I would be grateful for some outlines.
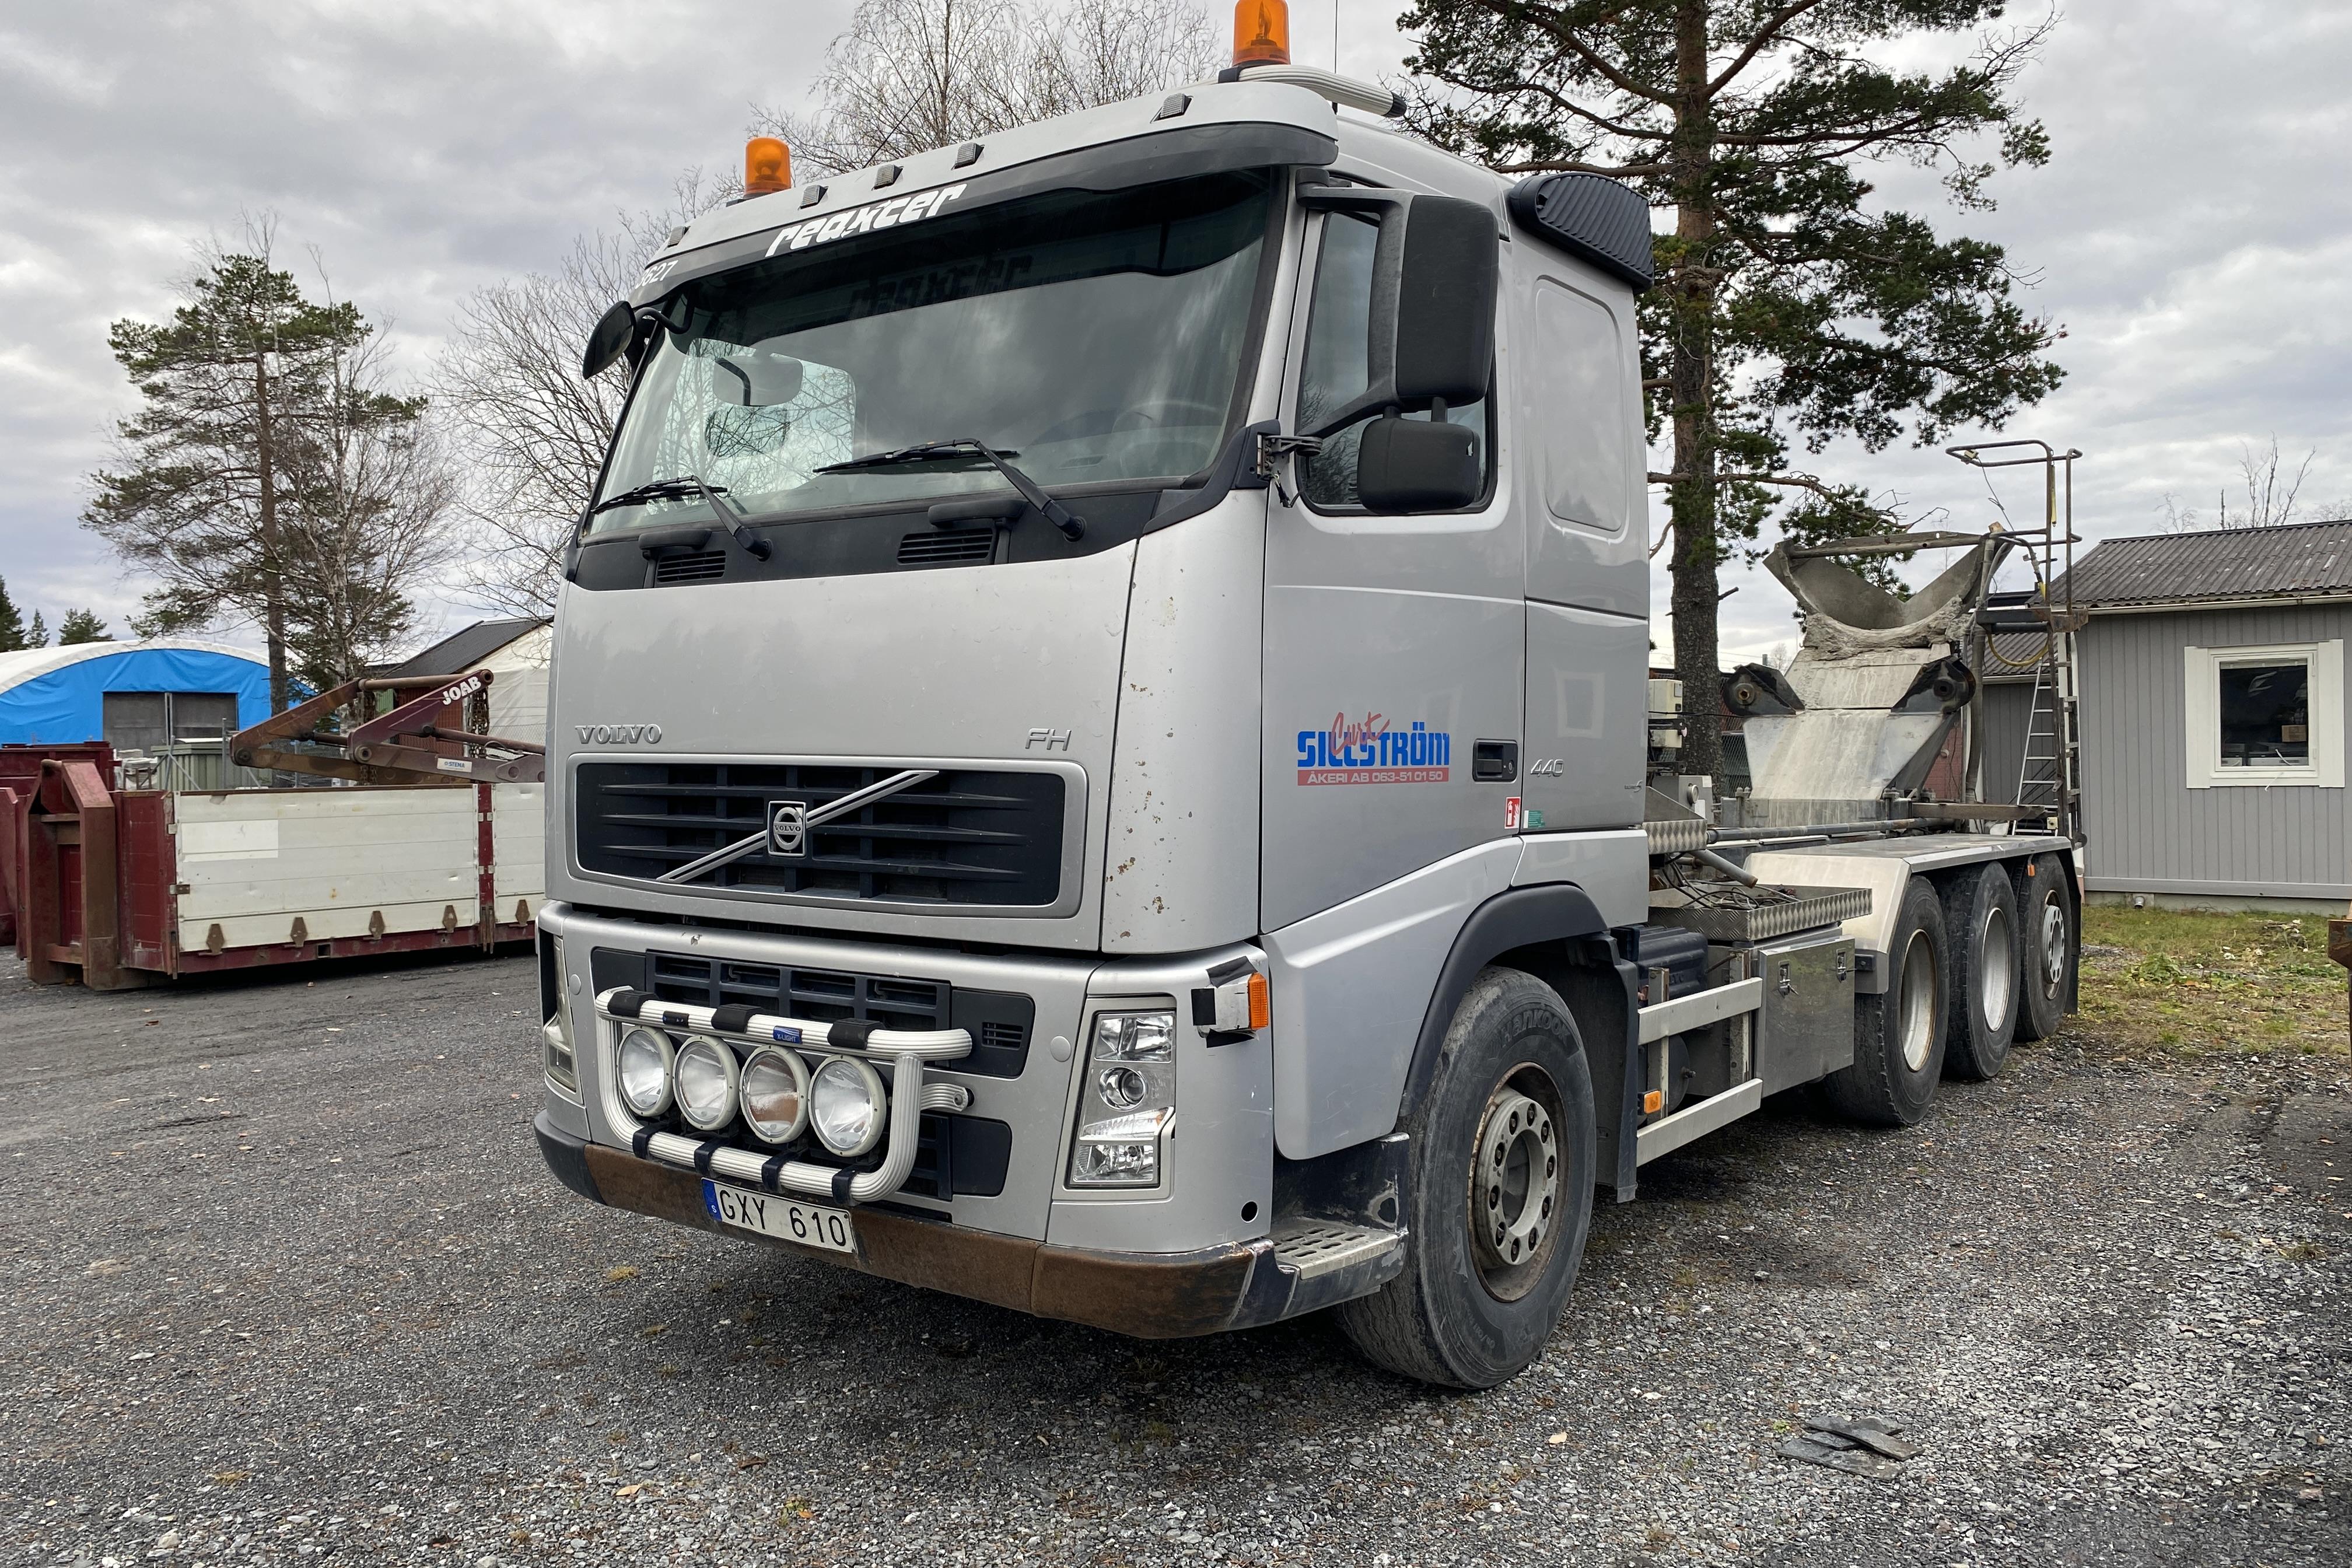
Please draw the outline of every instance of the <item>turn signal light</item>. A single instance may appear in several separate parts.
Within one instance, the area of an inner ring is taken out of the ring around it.
[[[1267,976],[1262,973],[1254,973],[1248,977],[1247,991],[1250,1027],[1253,1031],[1266,1029],[1270,1021],[1270,985]]]
[[[1238,0],[1234,13],[1233,65],[1237,68],[1257,66],[1288,64],[1290,60],[1289,30],[1286,0]]]
[[[745,151],[744,191],[747,196],[763,195],[788,188],[792,184],[791,158],[787,144],[779,138],[761,136],[749,139]]]

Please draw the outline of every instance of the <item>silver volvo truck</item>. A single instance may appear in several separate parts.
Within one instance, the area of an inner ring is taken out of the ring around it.
[[[1976,545],[1953,579],[1900,604],[1822,558],[1778,564],[1815,613],[1796,668],[1735,678],[1756,784],[1736,820],[1696,782],[1652,774],[1645,463],[1634,308],[1651,276],[1649,213],[1631,191],[1580,174],[1507,180],[1388,129],[1385,91],[1279,65],[740,201],[678,229],[591,341],[586,369],[630,377],[628,405],[566,567],[554,635],[547,903],[540,918],[545,1080],[536,1134],[553,1174],[582,1196],[912,1284],[1145,1337],[1242,1329],[1328,1307],[1372,1361],[1433,1384],[1492,1386],[1538,1356],[1574,1281],[1597,1186],[1631,1199],[1642,1163],[1812,1080],[1864,1121],[1915,1121],[1943,1074],[1995,1071],[2014,1034],[2051,1030],[2073,996],[2074,844],[1934,783],[1970,768],[1971,647],[2002,540]]]

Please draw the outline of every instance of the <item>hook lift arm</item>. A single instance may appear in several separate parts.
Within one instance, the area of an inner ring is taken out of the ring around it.
[[[442,711],[487,689],[494,672],[479,668],[460,675],[365,679],[343,683],[236,733],[230,742],[231,758],[240,766],[299,773],[376,784],[425,783],[537,783],[545,779],[544,745],[442,727],[436,721]],[[394,693],[395,707],[341,733],[316,728],[336,710],[380,691]],[[449,754],[417,742],[457,742],[483,754]]]

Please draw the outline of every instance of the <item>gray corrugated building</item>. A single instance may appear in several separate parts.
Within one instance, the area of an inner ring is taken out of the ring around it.
[[[2346,792],[2347,705],[2343,651],[2352,634],[2352,521],[2102,541],[2083,554],[2072,573],[2072,602],[2088,616],[2075,639],[2086,890],[2098,897],[2218,907],[2252,906],[2340,913],[2352,894],[2352,804]],[[1985,783],[1990,795],[2014,791],[2032,677],[1987,683]],[[2018,658],[2022,638],[2004,635],[1995,645]]]

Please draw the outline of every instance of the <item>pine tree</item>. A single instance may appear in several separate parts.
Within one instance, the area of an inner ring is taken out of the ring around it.
[[[27,647],[25,628],[20,613],[7,593],[5,579],[0,579],[0,653],[22,650]]]
[[[1885,530],[1894,521],[1860,486],[1834,484],[1790,467],[1792,438],[1816,452],[1840,436],[1877,450],[1906,432],[1923,445],[1962,425],[1997,425],[2056,385],[2061,371],[2044,355],[2060,333],[2011,298],[2014,277],[2001,247],[1969,237],[1940,238],[1926,218],[1874,204],[1866,166],[1887,159],[1937,169],[1956,206],[1982,210],[1993,165],[1975,151],[1989,137],[2010,166],[2045,163],[2048,141],[2011,96],[2049,25],[1984,39],[1971,58],[1940,72],[1898,69],[1870,58],[1873,46],[1904,47],[1998,19],[2000,0],[1423,0],[1401,20],[1418,43],[1408,67],[1425,77],[1415,120],[1431,138],[1508,173],[1577,170],[1622,178],[1672,220],[1654,244],[1659,283],[1642,301],[1643,373],[1653,436],[1671,434],[1672,468],[1651,479],[1666,486],[1671,521],[1675,664],[1689,694],[1717,689],[1717,567],[1794,492],[1803,503],[1777,521],[1798,540]],[[1685,765],[1696,773],[1722,773],[1717,704],[1687,699]]]
[[[27,648],[41,648],[49,645],[49,633],[41,613],[37,609],[34,613],[23,645]]]
[[[58,630],[58,642],[60,647],[113,640],[105,625],[93,612],[86,609],[69,609],[61,619]]]
[[[123,466],[91,476],[94,494],[82,520],[131,563],[162,579],[133,629],[193,629],[229,616],[259,623],[267,644],[273,708],[289,705],[289,642],[299,616],[289,582],[301,574],[302,509],[317,502],[328,451],[349,426],[414,426],[425,405],[355,385],[351,365],[365,357],[373,330],[350,301],[313,302],[289,274],[270,265],[268,228],[260,225],[248,233],[248,253],[212,255],[168,322],[115,321],[109,344],[142,397],[139,411],[118,426]]]

